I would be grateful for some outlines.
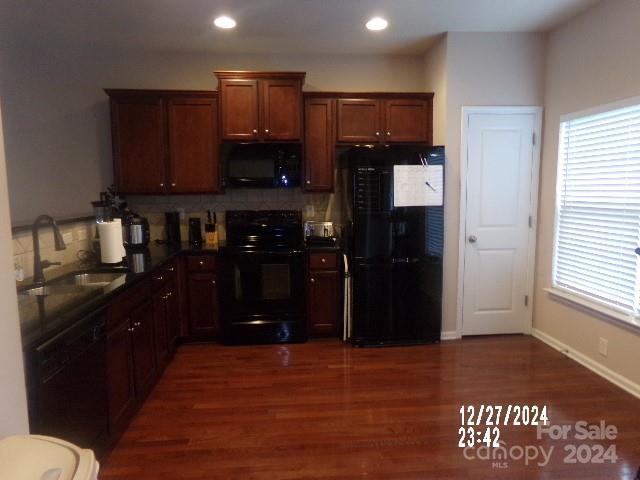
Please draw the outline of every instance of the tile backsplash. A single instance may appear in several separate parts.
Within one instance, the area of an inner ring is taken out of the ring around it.
[[[184,212],[181,235],[184,241],[188,238],[187,227],[188,217],[200,217],[203,226],[206,220],[206,210],[216,211],[220,240],[225,238],[224,219],[225,210],[245,210],[286,209],[301,210],[304,220],[329,221],[340,221],[340,216],[336,204],[335,194],[323,193],[305,193],[297,189],[233,189],[222,195],[127,196],[126,198],[132,210],[148,219],[150,226],[151,240],[166,239],[164,212],[179,210]],[[52,228],[44,227],[40,231],[41,258],[64,265],[78,260],[78,251],[92,249],[92,241],[95,236],[95,221],[85,221],[66,225],[60,227],[66,246],[65,250],[55,252]],[[19,232],[13,235],[14,265],[22,268],[25,280],[33,276],[33,246],[31,230]],[[58,267],[54,266],[45,270],[45,277],[50,277]]]
[[[40,228],[39,237],[41,259],[53,262],[60,262],[64,265],[78,260],[77,255],[80,250],[91,250],[91,242],[95,236],[95,221],[84,221],[60,226],[60,230],[66,245],[66,250],[56,251],[54,247],[53,230],[49,227]],[[16,232],[13,236],[14,265],[22,269],[25,279],[33,277],[33,256],[34,258],[32,235],[31,230]],[[59,266],[54,266],[45,270],[45,278],[49,276]]]
[[[275,210],[286,209],[301,210],[304,220],[333,220],[333,194],[323,193],[305,193],[297,189],[233,189],[222,195],[183,195],[161,196],[127,196],[127,200],[132,210],[148,219],[150,226],[151,240],[166,238],[164,212],[180,210],[184,212],[184,217],[181,222],[181,235],[183,240],[187,239],[187,223],[189,217],[200,217],[203,226],[206,220],[206,211],[210,210],[216,213],[220,239],[225,239],[224,220],[224,213],[228,210]]]

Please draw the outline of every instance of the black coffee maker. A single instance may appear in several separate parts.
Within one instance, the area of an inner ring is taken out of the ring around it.
[[[180,216],[180,212],[165,212],[166,227],[167,243],[173,245],[179,246],[181,243]]]

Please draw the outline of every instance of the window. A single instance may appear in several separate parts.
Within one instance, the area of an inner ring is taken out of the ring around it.
[[[556,224],[553,278],[554,286],[637,317],[640,313],[640,258],[634,251],[640,244],[640,98],[598,112],[565,118],[560,127]]]

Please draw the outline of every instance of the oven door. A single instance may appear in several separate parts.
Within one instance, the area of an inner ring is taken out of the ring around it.
[[[221,254],[220,296],[223,325],[223,338],[226,343],[236,344],[304,341],[306,337],[305,288],[306,265],[304,252],[299,250],[265,251],[236,251],[229,249]]]

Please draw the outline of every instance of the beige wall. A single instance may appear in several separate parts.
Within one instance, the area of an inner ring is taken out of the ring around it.
[[[0,438],[13,434],[28,433],[28,425],[24,376],[17,304],[17,298],[13,274],[12,253],[12,242],[9,215],[9,208],[1,113],[0,115]]]
[[[433,109],[433,139],[434,145],[446,145],[447,135],[446,123],[447,113],[447,34],[443,34],[441,38],[429,49],[425,55],[425,91],[434,92]]]
[[[4,109],[5,113],[6,145],[12,219],[14,224],[30,222],[37,214],[48,213],[57,216],[69,216],[90,212],[90,202],[112,182],[110,134],[107,96],[102,92],[103,87],[123,88],[216,89],[215,69],[270,70],[298,70],[307,72],[305,90],[386,91],[424,91],[422,57],[348,56],[230,56],[157,52],[99,51],[89,44],[85,46],[72,45],[63,50],[49,50],[43,45],[5,51],[7,59],[0,82],[0,92],[6,99]]]
[[[444,93],[446,107],[442,108],[442,102],[434,115],[434,125],[440,125],[438,135],[440,139],[445,139],[447,154],[445,194],[445,245],[443,311],[443,332],[454,332],[456,328],[456,316],[458,273],[458,254],[460,175],[461,110],[463,106],[496,106],[543,105],[544,35],[535,33],[471,33],[449,32],[443,41],[447,45],[437,44],[425,57],[425,84],[439,88]],[[443,73],[442,56],[446,56],[446,65]],[[445,86],[441,86],[444,77]]]
[[[541,173],[537,262],[536,267],[536,289],[534,309],[534,327],[636,384],[640,384],[640,333],[616,325],[553,300],[542,290],[551,285],[551,274],[559,119],[561,115],[604,104],[624,98],[640,95],[640,56],[636,53],[640,42],[640,3],[636,0],[606,0],[549,34],[547,46],[545,106],[545,124]],[[608,356],[604,357],[598,354],[599,337],[609,339]]]

